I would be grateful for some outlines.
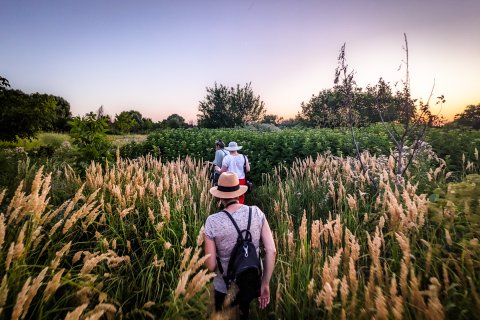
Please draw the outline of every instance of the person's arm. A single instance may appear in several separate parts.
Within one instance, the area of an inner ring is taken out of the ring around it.
[[[215,271],[216,267],[216,249],[215,242],[209,238],[204,234],[204,247],[205,255],[209,255],[209,256],[205,261],[205,265],[210,272],[211,272]]]
[[[259,299],[260,308],[263,309],[269,304],[270,300],[270,289],[269,285],[273,271],[275,263],[276,249],[275,244],[271,230],[267,221],[265,219],[261,232],[261,237],[264,247],[265,255],[263,275],[262,279],[260,296]]]
[[[222,168],[221,166],[220,173],[227,172],[228,170],[227,157],[229,156],[225,156],[223,159]]]

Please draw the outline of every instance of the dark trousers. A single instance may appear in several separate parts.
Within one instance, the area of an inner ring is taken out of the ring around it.
[[[244,320],[249,318],[249,304],[251,303],[239,303],[236,298],[232,303],[231,306],[234,306],[239,305],[240,313],[240,319]],[[215,290],[215,309],[216,311],[220,311],[222,310],[224,301],[226,297],[226,294]]]

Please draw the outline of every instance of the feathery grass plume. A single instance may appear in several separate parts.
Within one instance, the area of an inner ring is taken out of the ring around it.
[[[423,298],[422,293],[420,290],[420,282],[416,275],[413,267],[411,267],[410,272],[410,283],[409,281],[410,287],[411,301],[414,307],[419,311],[421,315],[425,315],[425,313],[427,309],[427,307]]]
[[[451,246],[453,245],[453,243],[450,233],[447,228],[444,228],[445,234],[445,238],[448,245]]]
[[[311,248],[314,249],[319,249],[320,247],[320,238],[321,234],[320,231],[321,221],[319,220],[314,220],[312,221],[311,232]]]
[[[411,254],[409,242],[408,238],[401,232],[396,232],[395,235],[398,242],[400,246],[402,251],[403,257],[402,259],[404,260],[407,267],[410,265],[410,260]]]
[[[67,313],[65,320],[79,320],[81,315],[88,305],[88,303],[84,303],[76,308],[72,311]]]
[[[178,270],[182,271],[184,270],[186,266],[188,261],[189,261],[191,252],[192,252],[192,248],[188,247],[183,250],[182,257],[183,255],[182,261],[180,265],[180,269]]]
[[[358,281],[356,273],[355,262],[351,256],[349,259],[349,264],[348,277],[351,289],[351,291],[355,297],[356,293],[357,294],[358,285]]]
[[[17,238],[17,240],[14,248],[12,260],[14,262],[20,258],[23,254],[25,246],[23,242],[24,242],[25,238],[25,234],[28,222],[25,222]]]
[[[186,287],[187,284],[192,270],[188,269],[187,270],[181,273],[177,286],[174,293],[174,296],[176,299],[181,295],[185,293]]]
[[[350,210],[355,211],[357,210],[357,203],[356,194],[355,197],[353,197],[349,194],[347,194],[347,199]]]
[[[306,210],[304,209],[302,218],[301,223],[299,229],[299,236],[302,243],[306,241],[307,237],[307,223],[306,214]]]
[[[439,299],[439,294],[441,286],[437,278],[434,277],[430,278],[430,283],[429,288],[427,292],[429,299],[427,303],[427,309],[425,313],[427,319],[434,320],[444,319],[445,317],[444,310],[442,305]]]
[[[86,313],[83,319],[87,320],[88,319],[92,320],[96,319],[100,319],[101,315],[108,314],[107,319],[113,317],[117,311],[116,307],[112,304],[106,303],[100,303],[96,305],[94,309]]]
[[[85,183],[84,183],[76,193],[71,201],[69,201],[67,206],[63,214],[63,218],[66,219],[67,217],[73,209],[76,204],[77,204],[79,200],[84,198],[83,194],[84,186],[85,188]]]
[[[167,242],[164,243],[164,248],[165,250],[169,250],[171,248],[172,244],[171,243],[167,241]]]
[[[294,240],[294,235],[293,230],[289,231],[288,232],[288,245],[289,253],[292,254],[295,252],[295,248],[296,248]]]
[[[340,291],[342,307],[345,307],[347,303],[347,300],[349,292],[349,288],[346,276],[343,276],[340,285]]]
[[[155,268],[159,268],[160,269],[165,266],[165,263],[163,259],[159,260],[158,259],[157,255],[155,255],[153,260],[152,264]]]
[[[160,199],[161,210],[161,214],[166,223],[169,223],[171,218],[170,207],[170,205],[165,195],[164,194],[163,203]],[[168,181],[167,179],[166,181]]]
[[[360,246],[355,236],[347,227],[345,230],[345,240],[346,244],[345,249],[345,254],[346,258],[352,258],[354,262],[358,261],[358,260],[360,256]]]
[[[55,257],[53,261],[52,259],[51,265],[51,269],[56,269],[60,263],[61,259],[70,249],[72,242],[71,240],[70,242],[63,246],[60,250],[55,253]]]
[[[0,250],[2,249],[5,238],[6,233],[5,218],[3,214],[1,212],[0,214]],[[1,204],[1,199],[0,202]],[[3,195],[2,196],[3,198]]]
[[[204,241],[204,231],[205,229],[203,224],[197,236],[197,240],[196,241],[197,247],[203,246],[202,245]]]
[[[6,215],[7,218],[8,216],[8,224],[12,224],[16,221],[21,209],[23,208],[23,203],[26,202],[25,199],[25,194],[23,191],[24,181],[22,180],[18,186],[7,208]]]
[[[330,288],[334,288],[333,287],[334,282],[337,277],[338,273],[338,268],[340,264],[341,260],[341,256],[343,251],[343,248],[339,248],[341,249],[338,249],[334,257],[329,256],[325,262],[324,266],[322,270],[322,284],[324,287],[326,283],[330,283]]]
[[[31,303],[33,299],[36,295],[41,285],[48,269],[48,267],[45,267],[38,275],[33,281],[32,284],[29,289],[25,301],[23,305],[23,311],[21,316],[21,320],[25,318],[28,312]]]
[[[14,254],[15,244],[14,242],[11,242],[7,255],[5,262],[5,270],[8,271],[10,267],[13,257]]]
[[[135,206],[134,205],[130,206],[132,207],[126,208],[121,211],[118,209],[117,209],[119,213],[119,217],[122,219],[124,219],[128,214],[134,210]]]
[[[0,192],[0,204],[2,203],[7,190],[8,189],[4,188],[3,191]]]
[[[19,319],[23,312],[23,308],[26,300],[28,296],[28,292],[30,288],[31,277],[29,277],[25,282],[20,292],[18,293],[16,301],[11,317],[12,320],[16,320]]]
[[[448,273],[448,268],[446,264],[447,263],[442,263],[443,282],[443,284],[445,292],[447,292],[450,286],[449,274]]]
[[[181,242],[181,247],[185,247],[185,246],[187,242],[188,236],[187,231],[187,227],[185,222],[183,218],[182,220],[183,228],[183,236]]]
[[[2,281],[0,287],[0,316],[2,315],[3,307],[4,307],[8,297],[8,292],[9,290],[8,285],[8,281],[6,273],[2,279]]]
[[[394,319],[399,320],[403,319],[403,313],[404,309],[402,296],[398,295],[396,276],[394,273],[392,279],[391,277],[391,282],[389,291],[390,297],[390,304],[392,308],[392,312],[394,317]]]
[[[313,278],[312,277],[307,287],[307,296],[310,301],[313,297],[315,288],[315,279]]]
[[[61,219],[50,229],[49,236],[50,237],[52,237],[59,228],[60,228],[64,221],[65,220]]]
[[[388,319],[388,315],[387,304],[386,300],[384,296],[381,288],[377,286],[376,289],[376,296],[375,300],[376,314],[375,318],[378,319]]]
[[[212,272],[211,272],[207,274],[208,270],[207,269],[203,269],[196,274],[195,275],[188,284],[185,295],[184,300],[186,302],[187,302],[201,290],[212,278],[216,276],[216,273]]]
[[[48,301],[51,296],[53,296],[57,290],[60,286],[61,277],[65,269],[62,269],[57,272],[47,284],[47,285],[44,291],[43,300],[44,302]]]
[[[152,209],[148,208],[148,215],[149,219],[153,225],[154,223],[155,225],[155,217]]]

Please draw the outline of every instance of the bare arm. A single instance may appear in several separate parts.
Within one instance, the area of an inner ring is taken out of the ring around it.
[[[210,272],[211,272],[215,271],[216,267],[216,248],[215,243],[214,241],[210,239],[204,234],[204,247],[205,255],[211,255],[205,260],[205,265]]]
[[[245,164],[246,173],[250,172],[250,165],[247,157],[246,159],[246,166]]]
[[[276,249],[275,244],[271,230],[267,221],[265,219],[261,232],[261,237],[264,247],[265,253],[265,257],[263,274],[261,286],[261,294],[259,298],[260,308],[263,309],[269,304],[270,300],[270,290],[269,285],[273,271],[275,263]]]

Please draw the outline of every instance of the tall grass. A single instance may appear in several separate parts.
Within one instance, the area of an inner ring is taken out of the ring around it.
[[[399,179],[393,172],[394,158],[377,157],[364,153],[361,160],[368,171],[364,171],[358,159],[322,155],[297,161],[291,167],[278,166],[273,174],[265,176],[263,185],[256,190],[253,199],[266,213],[276,240],[278,260],[271,285],[272,303],[265,311],[253,310],[253,318],[270,319],[350,318],[409,319],[475,318],[480,313],[480,259],[477,177],[471,176],[463,183],[441,189],[448,175],[444,163],[423,175],[434,189],[442,190],[434,196],[420,193],[414,178]],[[22,182],[10,197],[4,189],[0,193],[0,318],[75,319],[123,318],[128,319],[151,318],[167,319],[206,318],[211,308],[210,281],[213,275],[203,268],[202,226],[208,214],[217,211],[216,202],[208,193],[209,185],[207,168],[192,158],[164,163],[150,156],[128,161],[117,156],[117,161],[103,165],[92,163],[81,176],[67,166],[54,174],[38,169],[30,183]],[[52,183],[59,180],[72,191],[68,199],[58,204],[51,200],[60,190],[52,190]],[[469,190],[470,198],[457,196],[460,190]]]

